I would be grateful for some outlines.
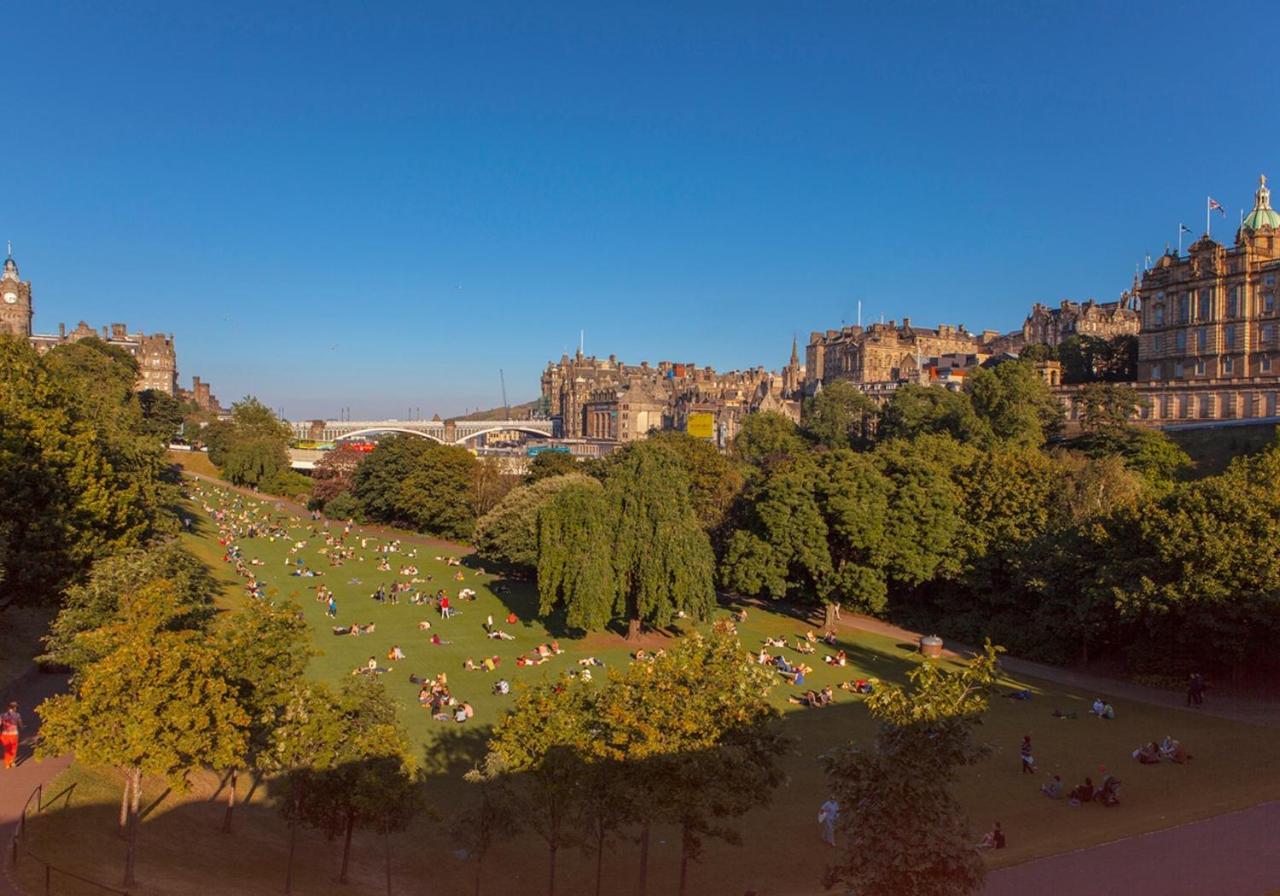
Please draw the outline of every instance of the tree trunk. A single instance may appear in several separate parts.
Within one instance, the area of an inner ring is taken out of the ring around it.
[[[824,603],[824,620],[823,625],[824,631],[834,631],[837,619],[836,614],[836,604],[828,601]]]
[[[678,896],[685,896],[687,880],[689,833],[689,829],[687,824],[682,824],[681,831],[681,850],[680,873],[678,891]]]
[[[602,884],[603,860],[603,849],[605,842],[605,829],[604,824],[599,823],[597,833],[597,851],[596,874],[595,896],[600,896]]]
[[[228,796],[225,815],[222,830],[223,833],[232,833],[233,812],[237,788],[238,769],[233,768],[230,772],[228,787]]]
[[[638,640],[641,634],[641,620],[636,617],[628,619],[628,628],[626,640],[631,641]]]
[[[130,794],[132,787],[132,770],[128,768],[125,772],[121,803],[118,824],[118,832],[122,837],[127,835],[128,820],[129,816]]]
[[[131,788],[134,798],[130,803],[130,808],[128,813],[126,837],[127,841],[123,886],[127,888],[136,886],[135,869],[135,861],[138,821],[137,796],[141,789],[141,771],[138,767],[128,772],[132,782]]]
[[[343,853],[341,869],[338,882],[344,884],[348,883],[348,872],[350,851],[354,822],[352,813],[348,812],[345,829]]]
[[[392,896],[391,853],[389,839],[389,826],[384,824],[384,846],[385,858],[386,888],[387,896]]]
[[[642,826],[640,844],[640,870],[638,878],[638,896],[647,896],[647,876],[650,839],[650,823],[646,820]]]
[[[132,811],[135,817],[139,815],[142,790],[142,779],[141,768],[135,770],[135,779],[131,795]]]
[[[554,844],[549,847],[549,867],[548,890],[548,896],[554,896],[556,883],[556,863],[558,846]]]

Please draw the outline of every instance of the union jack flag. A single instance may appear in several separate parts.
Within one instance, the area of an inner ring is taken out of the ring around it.
[[[1211,197],[1208,197],[1208,206],[1209,210],[1217,210],[1224,218],[1226,214],[1224,208],[1218,201]]]

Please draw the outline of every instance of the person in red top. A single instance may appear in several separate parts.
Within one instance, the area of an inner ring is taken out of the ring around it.
[[[21,715],[17,711],[19,705],[15,702],[9,702],[7,711],[0,715],[0,748],[3,754],[3,764],[6,769],[14,768],[23,724]]]

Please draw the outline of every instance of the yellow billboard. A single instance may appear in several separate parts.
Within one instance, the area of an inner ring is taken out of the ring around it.
[[[686,432],[690,435],[698,438],[713,439],[715,430],[715,418],[712,413],[704,412],[696,412],[687,414],[686,423]]]

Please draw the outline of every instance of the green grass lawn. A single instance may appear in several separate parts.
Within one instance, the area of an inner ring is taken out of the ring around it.
[[[474,797],[459,775],[482,748],[485,731],[514,699],[491,694],[499,676],[516,683],[578,669],[576,659],[593,654],[611,667],[626,663],[632,648],[614,633],[571,639],[535,620],[536,594],[528,583],[505,582],[465,566],[461,583],[443,558],[463,553],[405,535],[400,552],[390,555],[392,573],[376,570],[380,540],[369,540],[359,559],[332,571],[316,550],[320,542],[305,532],[311,523],[284,517],[294,531],[289,539],[241,541],[244,557],[265,564],[252,567],[271,595],[294,597],[306,613],[319,652],[309,671],[318,678],[339,683],[374,654],[389,690],[402,704],[404,721],[431,770],[427,798],[439,820],[424,819],[390,841],[398,892],[467,892],[472,867],[455,856],[450,816]],[[1032,701],[995,698],[977,736],[993,746],[991,757],[963,773],[957,791],[978,830],[999,818],[1008,834],[1009,849],[988,858],[995,866],[1074,849],[1223,812],[1280,796],[1280,769],[1270,760],[1273,731],[1188,712],[1116,702],[1119,718],[1105,723],[1086,714],[1093,695],[1027,679]],[[691,893],[821,893],[819,878],[829,851],[820,841],[815,813],[827,794],[817,756],[848,739],[869,740],[875,730],[858,698],[837,689],[835,707],[803,710],[785,701],[793,689],[780,682],[773,695],[797,747],[784,761],[790,780],[762,807],[741,820],[742,847],[711,843],[691,873]],[[216,833],[223,808],[210,800],[218,783],[209,775],[184,796],[165,794],[150,812],[141,835],[138,893],[278,893],[283,874],[284,830],[259,788],[241,809],[242,827],[230,837]],[[51,861],[109,882],[118,878],[122,848],[113,827],[120,792],[114,774],[74,767],[65,781],[78,783],[71,808],[41,815],[30,826],[34,850]],[[357,834],[353,883],[345,888],[334,883],[341,845],[307,834],[301,844],[299,893],[382,892],[382,845],[374,835]],[[850,629],[840,639],[852,663],[843,670],[822,665],[823,645],[813,658],[785,652],[816,667],[808,682],[817,687],[861,676],[900,681],[917,660],[913,645]],[[496,848],[488,867],[486,893],[543,892],[546,854],[540,841],[524,834]],[[473,588],[478,599],[460,604],[461,614],[445,621],[427,607],[377,604],[367,596],[405,563],[418,566],[423,590]],[[1124,780],[1121,808],[1071,807],[1038,795],[1046,773],[1058,772],[1071,785],[1102,764]],[[467,725],[433,722],[419,706],[409,675],[431,676],[445,672],[456,695],[473,703],[477,717]],[[202,513],[198,528],[184,538],[227,584],[226,609],[247,599]],[[739,630],[745,646],[754,651],[767,635],[794,638],[811,627],[804,619],[754,609]],[[1139,767],[1128,755],[1136,745],[1172,733],[1185,743],[1196,758],[1186,766]],[[651,893],[674,892],[678,843],[669,831],[659,831],[651,862]],[[630,892],[638,856],[633,842],[616,844],[607,858],[606,892]],[[376,623],[375,636],[336,637],[313,588],[323,582],[338,595],[337,623]],[[591,860],[572,850],[561,852],[561,893],[589,892]],[[515,656],[557,635],[565,653],[540,667],[515,668]],[[1023,734],[1031,734],[1042,775],[1026,776],[1019,772],[1018,745]],[[463,671],[463,660],[494,654],[503,659],[498,674]],[[489,613],[516,641],[486,639],[482,624]],[[323,578],[289,577],[286,562],[300,557]],[[282,514],[269,502],[239,499],[258,513]],[[196,484],[194,504],[215,500],[212,487]],[[384,657],[398,643],[408,658],[392,665]],[[1052,718],[1054,707],[1079,714],[1075,721]],[[431,647],[427,637],[437,631],[451,644]],[[34,891],[35,866],[19,869]],[[502,621],[510,610],[522,621],[510,627]],[[291,544],[306,539],[307,546],[290,555]],[[158,782],[146,802],[164,793]],[[424,619],[433,625],[427,634],[417,628]]]

